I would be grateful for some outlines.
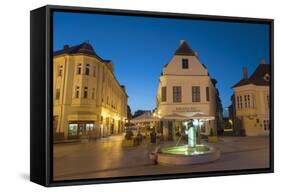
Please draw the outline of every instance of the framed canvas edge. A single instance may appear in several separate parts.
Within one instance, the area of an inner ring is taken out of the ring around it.
[[[204,177],[218,176],[245,175],[263,173],[274,173],[274,19],[253,18],[245,17],[220,16],[214,15],[203,15],[180,13],[156,12],[147,11],[129,10],[98,8],[81,7],[67,6],[47,5],[41,8],[46,9],[46,44],[45,51],[46,55],[45,66],[46,78],[44,83],[46,87],[46,98],[45,102],[46,112],[45,139],[46,137],[45,146],[46,153],[45,160],[46,164],[45,169],[45,184],[37,183],[48,187],[76,185],[95,184],[112,183],[127,182],[146,181],[157,180],[178,179]],[[117,177],[113,178],[85,179],[61,181],[54,181],[52,176],[53,174],[52,143],[52,126],[51,122],[52,116],[52,47],[53,43],[52,32],[52,11],[81,12],[98,13],[102,14],[119,15],[141,16],[148,17],[179,18],[185,19],[208,20],[232,22],[258,23],[269,24],[270,26],[270,69],[271,73],[270,84],[270,108],[270,152],[270,167],[268,168],[255,169],[233,170],[219,171],[207,172],[185,173],[158,175],[139,176]]]

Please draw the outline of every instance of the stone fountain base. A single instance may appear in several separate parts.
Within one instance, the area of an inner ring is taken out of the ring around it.
[[[183,151],[182,149],[187,146],[179,146],[175,147],[165,147],[157,149],[154,154],[151,155],[152,158],[154,158],[155,162],[160,164],[181,165],[185,165],[198,164],[211,162],[219,159],[221,154],[219,150],[215,148],[208,146],[204,146],[209,150],[199,151]]]

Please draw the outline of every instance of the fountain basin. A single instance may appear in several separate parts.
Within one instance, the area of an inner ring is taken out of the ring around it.
[[[211,162],[216,160],[220,158],[220,151],[217,149],[210,146],[202,145],[196,145],[195,147],[191,147],[187,145],[181,145],[183,146],[178,146],[164,147],[160,148],[154,155],[155,161],[158,163],[162,164],[181,165],[197,164]]]

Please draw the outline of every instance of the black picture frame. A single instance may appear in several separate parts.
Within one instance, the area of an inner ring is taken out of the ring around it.
[[[30,66],[31,75],[30,86],[31,86],[30,95],[30,180],[38,184],[49,187],[54,186],[107,183],[141,181],[186,178],[234,175],[264,173],[274,173],[274,80],[274,19],[266,19],[239,17],[234,17],[207,15],[186,14],[178,13],[155,12],[128,10],[106,9],[82,7],[59,6],[53,5],[48,5],[34,10],[30,11],[30,57],[31,61]],[[261,23],[270,25],[270,69],[271,73],[270,84],[270,137],[270,168],[242,170],[233,170],[208,172],[188,173],[159,175],[118,177],[114,178],[88,179],[60,181],[54,181],[52,177],[53,162],[52,155],[53,144],[52,137],[52,125],[51,121],[52,115],[52,77],[53,29],[53,11],[67,12],[94,13],[116,15],[139,16],[148,17],[167,18],[188,19],[248,23]]]

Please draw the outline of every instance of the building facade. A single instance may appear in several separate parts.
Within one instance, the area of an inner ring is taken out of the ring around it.
[[[185,41],[181,41],[179,48],[177,49],[169,63],[164,68],[160,77],[159,82],[156,103],[156,109],[155,113],[160,117],[164,117],[168,115],[174,114],[175,116],[180,115],[189,117],[197,113],[199,113],[210,116],[216,117],[217,109],[217,91],[215,85],[216,81],[211,78],[206,67],[202,64],[200,62],[197,55],[189,46]],[[182,129],[182,122],[172,121],[162,122],[160,126],[165,138],[166,137],[171,138]],[[217,129],[216,119],[204,124],[201,128],[201,134],[209,135],[211,132],[216,133]]]
[[[96,54],[92,46],[88,43],[83,43],[76,46],[70,47],[66,45],[62,50],[54,52],[53,63],[53,131],[54,135],[61,135],[65,139],[80,138],[87,137],[97,138],[120,133],[123,131],[124,126],[127,115],[127,103],[128,97],[125,90],[125,87],[119,84],[114,74],[114,67],[111,61],[103,59]]]
[[[248,72],[246,68],[243,68],[243,78],[239,82],[235,84],[232,88],[234,92],[232,98],[232,103],[230,112],[232,113],[231,115],[233,122],[233,128],[236,135],[259,136],[268,135],[270,126],[269,122],[270,106],[270,86],[269,88],[270,80],[270,65],[264,63],[266,62],[262,61],[261,62],[256,69],[252,75],[248,78]]]

